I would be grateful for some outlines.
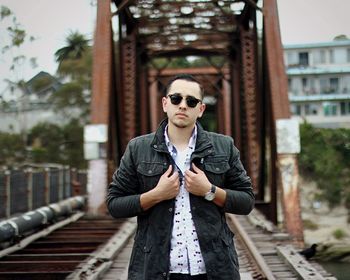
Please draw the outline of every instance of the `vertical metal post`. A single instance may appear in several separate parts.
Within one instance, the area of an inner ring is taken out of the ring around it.
[[[259,186],[260,180],[259,180],[261,164],[260,159],[260,145],[258,133],[261,130],[258,128],[257,107],[257,93],[258,95],[257,78],[256,47],[257,43],[255,33],[255,29],[251,28],[245,29],[243,26],[240,31],[241,33],[241,43],[242,57],[243,77],[244,99],[245,112],[246,136],[247,147],[244,154],[247,170],[252,180],[253,186],[257,192],[261,186]]]
[[[114,80],[112,76],[113,62],[113,38],[111,18],[111,1],[104,0],[106,1],[97,1],[97,8],[96,27],[94,35],[93,52],[92,85],[91,116],[91,124],[103,124],[109,126],[111,118],[110,113],[111,104],[110,103],[112,91],[112,84]],[[89,211],[96,214],[105,212],[103,208],[106,189],[106,185],[108,174],[108,166],[107,159],[89,160],[89,169],[88,171],[90,174],[99,173],[103,180],[98,182],[96,181],[91,182],[91,186],[89,196]],[[93,164],[92,161],[98,161],[98,166],[102,165],[103,169],[98,169],[97,165]],[[108,156],[106,158],[113,158],[114,155]],[[91,201],[95,201],[92,206]],[[97,168],[96,171],[92,169]]]
[[[224,129],[224,133],[227,135],[232,135],[231,124],[231,89],[229,81],[228,83],[229,77],[230,76],[226,74],[223,79],[222,82],[222,97],[223,103]]]
[[[157,80],[153,80],[151,81],[150,82],[150,99],[149,97],[150,106],[151,126],[151,131],[155,131],[157,128],[159,122],[158,117],[158,84]]]
[[[26,176],[25,176],[27,180],[27,197],[28,209],[29,211],[33,210],[33,172],[32,168],[27,168],[25,172],[26,172]]]
[[[50,168],[47,167],[43,170],[45,170],[45,203],[46,205],[50,204]]]
[[[5,176],[5,187],[6,195],[5,193],[6,199],[6,217],[8,218],[10,217],[11,207],[11,191],[10,180],[10,176],[11,174],[9,170],[7,170],[4,172]]]
[[[271,133],[273,138],[276,134],[276,122],[282,119],[290,119],[290,114],[287,81],[283,59],[283,52],[279,25],[277,4],[277,0],[264,0],[264,40],[266,52],[266,58],[268,82],[271,106]],[[277,166],[276,174],[278,178],[278,186],[283,194],[281,203],[286,205],[283,209],[285,227],[288,231],[298,243],[303,243],[303,225],[300,213],[299,188],[297,182],[298,173],[297,160],[295,156],[289,154],[285,155],[281,154],[275,154],[271,156],[277,161],[273,166]]]
[[[58,180],[58,199],[59,201],[63,200],[63,191],[64,175],[64,167],[59,167]]]

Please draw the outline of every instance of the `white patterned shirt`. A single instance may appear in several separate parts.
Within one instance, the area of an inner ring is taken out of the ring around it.
[[[195,226],[192,217],[189,193],[185,187],[185,181],[183,177],[186,170],[190,169],[190,159],[195,147],[197,135],[197,127],[195,126],[187,148],[183,151],[177,151],[174,145],[170,142],[167,131],[168,127],[167,125],[164,133],[165,139],[169,152],[174,160],[180,176],[180,190],[175,199],[175,210],[173,221],[173,227],[171,240],[170,261],[170,273],[178,273],[195,275],[207,273],[206,272],[204,261],[201,252]]]

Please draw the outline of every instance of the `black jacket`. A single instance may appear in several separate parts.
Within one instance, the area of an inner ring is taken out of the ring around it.
[[[138,224],[133,251],[131,255],[128,280],[157,280],[168,278],[170,242],[174,212],[175,200],[171,199],[157,204],[147,211],[143,211],[140,205],[140,195],[156,186],[161,176],[172,162],[164,138],[164,130],[168,120],[164,120],[155,133],[138,137],[130,141],[122,158],[118,169],[113,176],[113,180],[109,187],[107,201],[108,208],[112,216],[116,218],[138,216]],[[201,197],[190,194],[191,210],[207,272],[208,280],[228,280],[239,279],[237,254],[233,242],[233,234],[227,226],[225,218],[225,212],[236,214],[249,214],[254,204],[254,197],[250,179],[247,175],[239,158],[239,151],[234,145],[231,137],[205,131],[198,123],[197,140],[195,150],[191,157],[191,161],[204,171],[210,182],[224,189],[227,193],[225,206],[221,208]]]

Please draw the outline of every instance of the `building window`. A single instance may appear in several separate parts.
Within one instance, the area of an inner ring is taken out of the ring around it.
[[[323,105],[323,109],[325,117],[326,116],[336,116],[337,114],[337,103],[328,102],[324,102]]]
[[[339,91],[339,78],[330,78],[329,83],[330,81],[330,93],[338,93]]]
[[[318,106],[314,104],[306,104],[304,110],[305,108],[305,115],[317,115],[318,113]]]
[[[349,62],[350,64],[350,48],[348,48],[347,51],[347,62]]]
[[[328,80],[325,78],[320,78],[319,83],[320,81],[320,91],[322,94],[327,93],[328,93]]]
[[[330,63],[334,63],[334,51],[333,50],[329,50],[329,55]]]
[[[291,108],[292,115],[296,115],[300,116],[301,114],[301,106],[297,104],[293,104],[292,103]]]
[[[343,115],[350,115],[350,102],[341,102],[340,105],[340,114]]]
[[[310,65],[309,64],[309,54],[306,52],[303,52],[299,53],[299,65],[306,66]]]
[[[324,63],[322,64],[326,63],[326,57],[325,50],[320,50],[320,63]]]

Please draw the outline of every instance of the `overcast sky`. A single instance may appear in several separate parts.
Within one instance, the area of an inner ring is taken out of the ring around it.
[[[37,40],[24,48],[22,52],[28,57],[36,57],[38,64],[37,69],[32,69],[28,66],[19,71],[19,77],[9,76],[9,61],[0,52],[0,94],[5,86],[2,81],[5,77],[14,80],[21,78],[27,80],[41,70],[54,74],[56,70],[57,66],[54,60],[54,55],[55,51],[65,45],[65,39],[71,30],[80,32],[92,38],[95,20],[95,7],[90,4],[92,0],[0,0],[0,5],[5,5],[11,9],[28,34],[33,35]],[[278,0],[279,16],[283,44],[309,43],[331,41],[336,35],[343,34],[350,37],[350,0]],[[3,26],[0,26],[0,48],[2,48],[6,40],[6,35],[3,31]]]

